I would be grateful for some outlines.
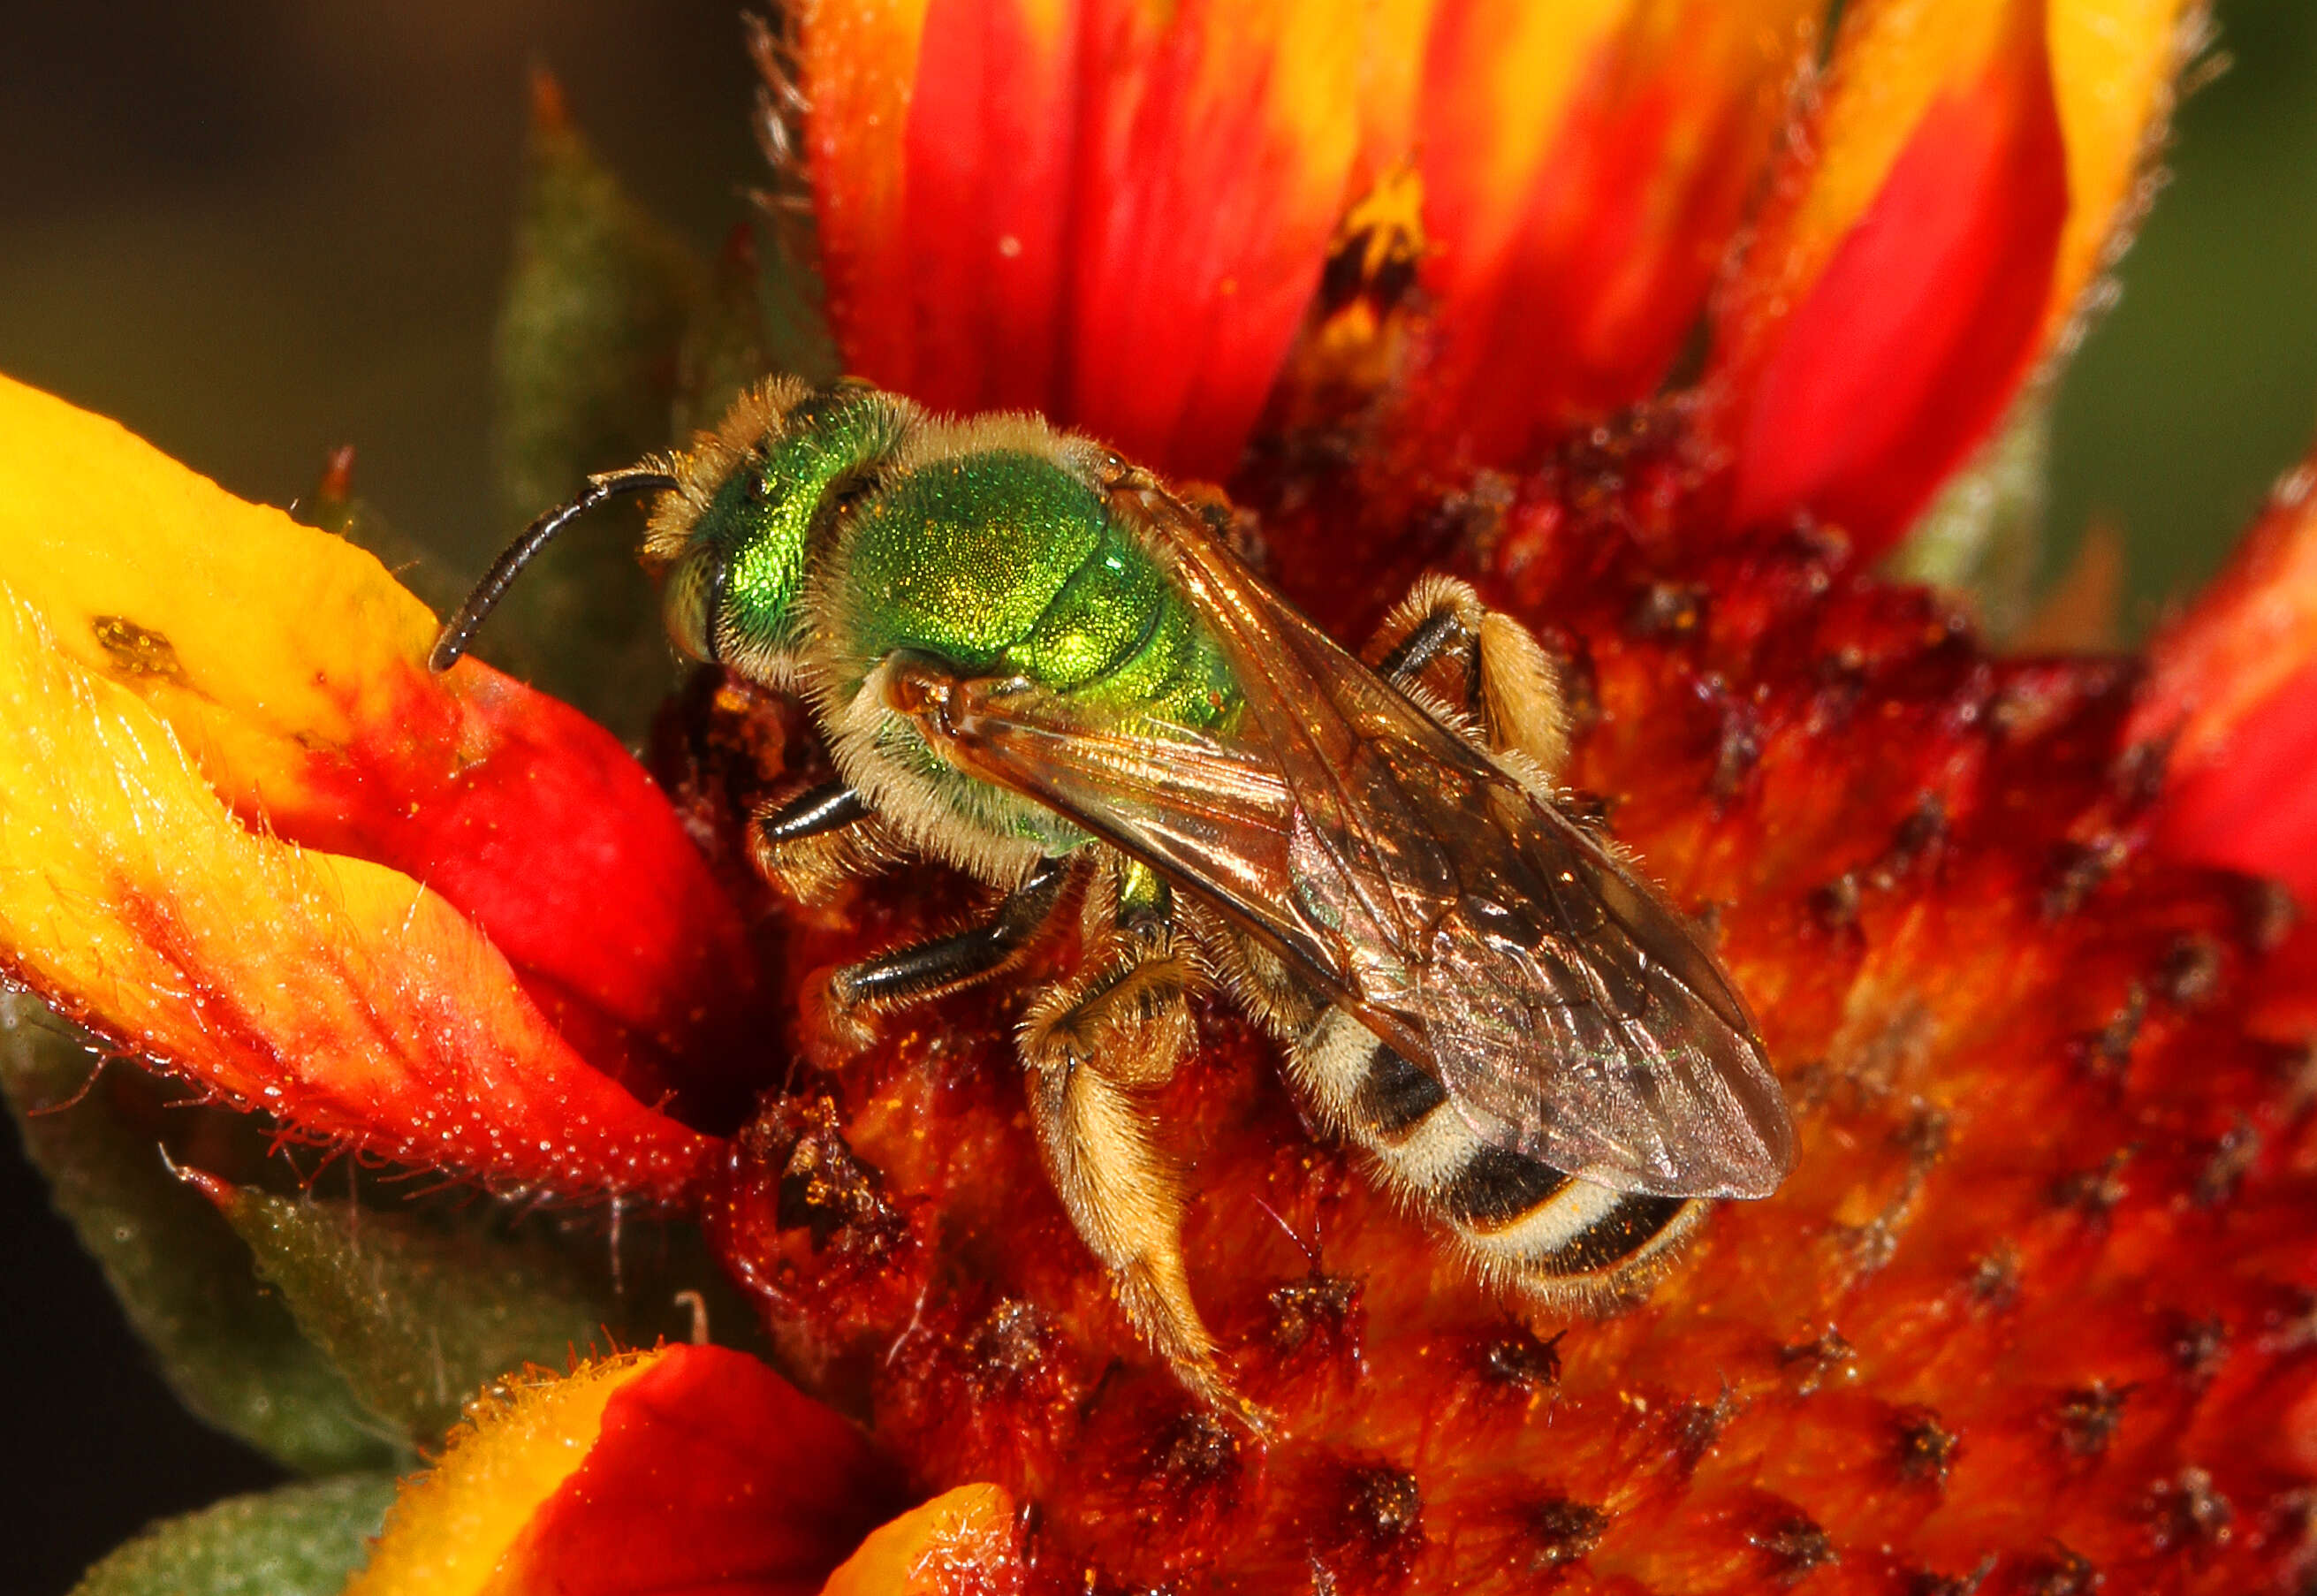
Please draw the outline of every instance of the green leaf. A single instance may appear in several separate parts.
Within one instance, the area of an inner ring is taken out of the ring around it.
[[[378,1535],[398,1484],[392,1473],[374,1473],[285,1485],[272,1491],[230,1498],[194,1512],[156,1522],[87,1570],[72,1596],[334,1596],[368,1559],[368,1542]]]
[[[93,1086],[89,1045],[29,997],[0,994],[0,1081],[30,1155],[49,1181],[53,1201],[98,1263],[172,1386],[192,1411],[300,1472],[318,1474],[391,1466],[401,1456],[321,1353],[303,1337],[282,1300],[259,1286],[246,1250],[210,1205],[168,1173],[157,1134],[137,1123],[123,1089],[138,1084],[131,1065],[114,1065]]]
[[[500,490],[510,534],[542,512],[572,498],[588,473],[629,464],[669,444],[683,345],[710,291],[707,271],[687,247],[636,204],[570,123],[552,79],[535,79],[532,130],[514,260],[495,345]],[[634,507],[597,512],[613,525],[566,541],[518,583],[484,638],[483,650],[549,691],[576,702],[627,738],[640,737],[675,675],[650,587],[635,558],[642,521]]]
[[[2051,457],[2053,384],[2038,381],[2022,390],[2002,426],[1944,488],[1889,559],[1889,569],[1899,578],[1946,587],[1967,600],[1990,638],[2000,642],[2029,619],[2035,579],[2044,557]]]
[[[465,1403],[494,1378],[531,1363],[562,1369],[577,1353],[653,1343],[688,1333],[690,1314],[675,1298],[677,1277],[703,1282],[714,1274],[703,1253],[660,1245],[686,1233],[639,1225],[629,1243],[631,1251],[662,1255],[614,1280],[604,1234],[559,1233],[486,1203],[456,1211],[382,1212],[349,1202],[282,1197],[193,1175],[258,1260],[259,1273],[277,1288],[308,1336],[326,1351],[370,1408],[422,1445],[433,1443],[461,1418]],[[723,1323],[743,1327],[747,1315],[718,1310]]]

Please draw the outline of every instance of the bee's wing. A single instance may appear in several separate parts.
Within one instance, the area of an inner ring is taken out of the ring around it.
[[[1459,905],[1436,935],[1418,999],[1435,1065],[1453,1100],[1484,1138],[1612,1188],[1665,1195],[1761,1197],[1775,1189],[1793,1161],[1792,1122],[1742,1005],[1688,928],[1666,904],[1563,817],[1515,789],[1532,814],[1504,817],[1491,843],[1512,840],[1510,870],[1481,865],[1467,873]]]
[[[1179,504],[1155,493],[1144,500],[1160,546],[1217,631],[1247,696],[1244,722],[1228,740],[1155,728],[1097,728],[1061,698],[1016,683],[967,683],[935,740],[976,773],[1051,804],[1213,900],[1408,1057],[1437,1075],[1456,1109],[1485,1140],[1618,1189],[1677,1196],[1761,1196],[1774,1188],[1792,1161],[1792,1125],[1743,1004],[1686,924],[1611,856],[1475,749],[1425,714],[1258,583]]]

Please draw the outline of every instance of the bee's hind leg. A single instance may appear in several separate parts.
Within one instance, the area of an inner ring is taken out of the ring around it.
[[[1078,974],[1045,991],[1025,1015],[1019,1036],[1033,1124],[1052,1182],[1082,1240],[1110,1273],[1121,1305],[1137,1330],[1194,1393],[1259,1430],[1263,1416],[1232,1392],[1215,1362],[1215,1345],[1192,1299],[1180,1238],[1183,1200],[1178,1177],[1154,1143],[1132,1092],[1165,1083],[1187,1051],[1193,1036],[1187,998],[1203,973],[1190,940],[1167,915],[1165,884],[1138,865],[1121,864],[1112,880],[1089,890],[1088,959]]]
[[[1524,755],[1550,781],[1567,761],[1568,722],[1553,661],[1526,628],[1502,613],[1488,610],[1470,584],[1437,574],[1422,578],[1386,618],[1365,654],[1372,666],[1397,686],[1422,690],[1477,720],[1490,749]]]

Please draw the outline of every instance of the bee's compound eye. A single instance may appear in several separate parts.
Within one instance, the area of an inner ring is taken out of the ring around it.
[[[685,553],[669,573],[663,592],[664,620],[672,641],[686,655],[707,663],[717,661],[716,630],[725,581],[726,562],[722,551],[711,543],[701,543]]]

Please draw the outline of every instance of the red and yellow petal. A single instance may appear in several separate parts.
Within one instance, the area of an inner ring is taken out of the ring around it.
[[[906,215],[905,143],[929,0],[876,4],[853,0],[819,0],[801,12],[800,67],[811,108],[808,156],[831,317],[849,370],[892,386],[914,373],[916,360]]]
[[[1442,6],[1433,24],[1412,139],[1425,190],[1426,258],[1421,277],[1432,298],[1438,345],[1422,394],[1428,431],[1450,434],[1483,461],[1513,459],[1539,432],[1598,416],[1648,396],[1672,364],[1773,151],[1791,80],[1812,49],[1820,6],[1799,0],[1593,0],[1577,5],[1525,5],[1508,0],[1463,0]]]
[[[1313,293],[1361,140],[1363,28],[1326,0],[1276,0],[1154,8],[1121,0],[943,0],[890,7],[826,0],[805,13],[801,51],[814,183],[834,322],[853,370],[941,408],[1028,406],[1103,437],[1136,457],[1174,473],[1218,478],[1232,469]]]
[[[802,48],[817,202],[839,336],[856,371],[944,408],[1036,407],[1175,472],[1217,477],[1231,470],[1311,300],[1326,251],[1347,210],[1412,173],[1423,196],[1424,276],[1442,335],[1422,390],[1425,435],[1504,455],[1544,425],[1642,398],[1671,363],[1769,154],[1788,79],[1809,50],[1813,7],[1796,0],[1649,5],[1610,0],[1561,7],[1409,0],[1345,8],[1291,0],[1231,11],[1195,4],[1167,11],[1091,0],[934,0],[895,7],[824,4],[808,13]]]
[[[810,1596],[896,1502],[893,1482],[853,1428],[751,1358],[715,1346],[682,1346],[603,1359],[562,1378],[535,1375],[509,1380],[458,1433],[436,1468],[406,1484],[366,1569],[348,1588],[348,1596],[661,1596],[714,1591],[729,1596]],[[899,1583],[862,1590],[910,1591]]]
[[[662,1058],[723,1015],[748,988],[737,919],[653,783],[610,736],[569,710],[476,665],[435,678],[422,665],[434,620],[368,553],[226,493],[109,423],[32,390],[0,380],[0,954],[14,974],[108,1037],[308,1134],[423,1165],[574,1194],[627,1191],[673,1202],[717,1145],[637,1099],[666,1092]],[[542,997],[609,1051],[589,1060],[541,1013]]]
[[[752,982],[737,916],[650,778],[610,734],[568,707],[470,661],[438,677],[423,666],[434,617],[362,550],[230,496],[110,422],[0,378],[0,576],[39,615],[62,654],[82,671],[118,686],[158,717],[242,822],[289,843],[370,860],[422,882],[470,918],[550,1004],[576,1002],[609,1021],[645,1090],[665,1090],[665,1060],[741,1006]]]
[[[633,1191],[667,1202],[690,1187],[717,1144],[647,1107],[578,1056],[542,1018],[504,957],[443,898],[407,876],[369,861],[300,847],[239,823],[194,767],[170,726],[129,687],[84,667],[12,585],[0,589],[0,954],[7,973],[106,1036],[246,1107],[269,1110],[300,1131],[417,1164],[573,1193]]]
[[[1787,154],[1754,245],[1720,309],[1710,378],[1719,407],[1711,429],[1732,457],[1731,519],[1740,527],[1786,525],[1804,517],[1836,525],[1869,550],[1891,542],[2000,414],[2039,349],[2068,206],[2068,164],[2051,72],[2044,0],[1884,0],[1856,7],[1845,20],[1821,107]]]
[[[1543,436],[1645,398],[1666,377],[1769,166],[1821,9],[1803,0],[1597,0],[1545,7],[1494,0],[1382,0],[1353,9],[1289,0],[1225,11],[1200,4],[1155,10],[1118,0],[823,0],[802,30],[814,184],[838,331],[855,370],[946,409],[1035,407],[1180,475],[1229,474],[1308,310],[1328,245],[1347,246],[1362,204],[1406,193],[1428,327],[1397,424],[1426,447],[1505,463]],[[2201,12],[2190,0],[1881,0],[1847,18],[1822,105],[1786,148],[1756,244],[1722,307],[1714,372],[1738,522],[1835,521],[1872,546],[1892,540],[1993,422],[2135,221],[2178,64]],[[1391,363],[1345,355],[1338,340],[1289,369],[1289,417],[1302,388],[1373,387]]]
[[[2204,0],[2048,0],[2050,52],[2056,100],[2066,147],[2069,211],[2055,260],[2043,343],[2046,349],[2063,336],[2100,274],[2128,241],[2150,197],[2154,157],[2168,132],[2176,82],[2185,63],[2207,35]]]
[[[2286,477],[2223,576],[2154,642],[2150,677],[2125,735],[2134,742],[2169,745],[2167,787],[2159,822],[2161,844],[2177,856],[2283,878],[2304,901],[2317,901],[2317,459]]]

